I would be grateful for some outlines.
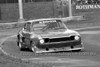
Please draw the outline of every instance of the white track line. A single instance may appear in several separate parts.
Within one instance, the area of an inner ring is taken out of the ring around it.
[[[6,55],[10,56],[14,58],[18,58],[16,57],[15,57],[6,52],[2,49],[2,44],[7,40],[10,38],[15,37],[17,35],[13,35],[8,37],[3,38],[3,39],[0,44],[0,50]]]
[[[8,37],[3,38],[3,39],[0,44],[1,45],[8,39],[16,36],[17,35],[13,35]]]

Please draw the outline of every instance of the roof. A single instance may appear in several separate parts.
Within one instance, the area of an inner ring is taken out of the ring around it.
[[[40,21],[53,20],[61,20],[62,22],[66,22],[72,20],[74,18],[70,17],[66,17],[62,18],[43,18],[30,20],[23,22],[20,23],[25,23],[29,22],[32,23],[36,21]]]
[[[43,18],[39,19],[29,20],[26,22],[31,22],[40,21],[51,20],[61,20],[61,18]]]

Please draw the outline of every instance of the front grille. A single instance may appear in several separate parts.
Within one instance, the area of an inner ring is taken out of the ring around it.
[[[57,42],[70,41],[74,40],[74,36],[69,36],[71,37],[66,37],[54,38],[44,38],[45,42],[46,43]]]
[[[42,45],[37,45],[37,47],[42,49],[51,48],[56,48],[67,47],[79,45],[81,44],[81,39],[77,41],[75,40],[69,41],[57,43],[46,43]]]

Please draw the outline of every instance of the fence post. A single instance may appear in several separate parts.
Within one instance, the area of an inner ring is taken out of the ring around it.
[[[69,17],[72,17],[72,7],[71,0],[68,0],[69,4]]]
[[[19,10],[19,21],[24,21],[23,14],[23,5],[21,4],[23,4],[22,1],[23,0],[18,0]]]

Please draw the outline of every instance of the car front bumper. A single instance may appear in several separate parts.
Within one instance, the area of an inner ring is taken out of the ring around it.
[[[56,48],[51,48],[47,50],[45,49],[40,49],[38,47],[35,53],[40,53],[53,52],[65,51],[69,51],[80,50],[84,49],[85,48],[81,45],[83,44],[78,45],[74,46],[74,48],[69,47],[71,46],[66,47]]]
[[[50,43],[47,43],[42,45],[38,45],[37,48],[36,54],[37,53],[50,52],[54,52],[63,51],[67,51],[80,50],[84,49],[83,45],[82,44],[81,40],[75,41],[76,40],[72,41],[68,41],[64,42]]]
[[[74,40],[72,41],[67,41],[59,42],[47,43],[37,45],[37,48],[42,49],[49,48],[53,49],[51,48],[60,48],[66,47],[70,47],[74,46],[72,47],[79,45],[81,45],[81,40],[76,40],[78,41]]]

